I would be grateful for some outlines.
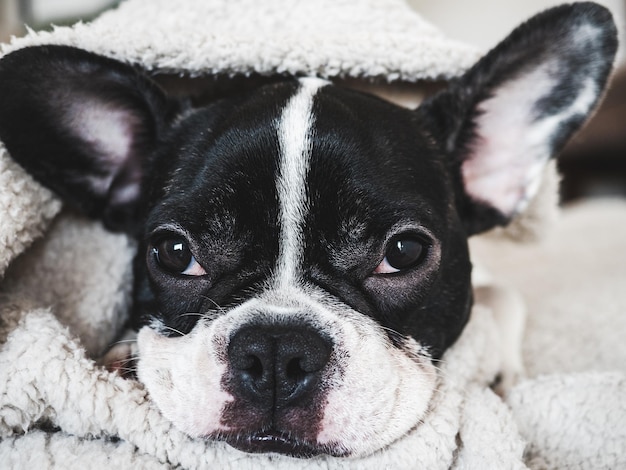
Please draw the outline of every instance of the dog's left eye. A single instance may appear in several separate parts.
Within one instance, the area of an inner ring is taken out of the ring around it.
[[[166,271],[175,274],[179,274],[191,276],[200,276],[206,274],[206,272],[192,254],[187,242],[181,238],[175,238],[171,239],[166,239],[162,240],[152,247],[152,252],[158,265]]]
[[[417,266],[425,257],[427,250],[426,244],[416,236],[406,235],[395,237],[388,243],[383,261],[378,265],[374,271],[375,274],[387,274],[399,272]]]

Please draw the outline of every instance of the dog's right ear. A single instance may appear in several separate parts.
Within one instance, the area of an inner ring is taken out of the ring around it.
[[[102,218],[106,226],[113,230],[132,231],[138,208],[142,170],[166,123],[169,105],[163,92],[150,80],[128,65],[78,49],[64,46],[25,47],[0,59],[0,138],[13,158],[38,180],[61,196],[64,200],[90,216]]]
[[[441,143],[452,170],[459,212],[468,234],[474,234],[507,223],[524,210],[538,189],[545,164],[558,153],[594,110],[603,91],[611,70],[617,47],[617,31],[610,12],[602,6],[587,1],[558,6],[540,13],[521,25],[446,90],[424,103],[418,110],[430,125],[433,139]]]

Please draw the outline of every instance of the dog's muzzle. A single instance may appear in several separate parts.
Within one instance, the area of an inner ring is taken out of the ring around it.
[[[168,338],[149,327],[142,328],[138,336],[139,355],[138,376],[165,417],[190,436],[224,441],[239,450],[256,453],[278,453],[298,457],[309,457],[320,454],[342,457],[367,455],[390,444],[403,436],[421,422],[428,411],[437,381],[437,374],[430,358],[419,343],[409,337],[395,345],[379,323],[316,291],[281,293],[270,291],[208,321],[200,321],[188,335]]]

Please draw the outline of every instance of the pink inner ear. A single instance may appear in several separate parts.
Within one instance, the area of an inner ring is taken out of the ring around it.
[[[68,124],[80,139],[93,149],[93,154],[107,173],[89,177],[90,183],[97,192],[103,194],[107,193],[115,177],[123,167],[127,165],[129,160],[133,142],[133,133],[136,119],[131,112],[109,104],[92,100],[87,100],[83,103],[79,102],[73,104],[68,115]],[[137,189],[129,187],[123,190],[130,193]]]
[[[84,141],[93,145],[99,150],[100,154],[105,156],[112,166],[123,165],[128,156],[132,141],[133,116],[129,111],[112,106],[105,103],[95,103],[91,101],[85,105],[76,103],[72,108],[70,116],[72,127]]]
[[[467,194],[474,199],[487,203],[509,217],[523,210],[538,189],[545,164],[552,155],[552,139],[562,124],[578,114],[586,113],[595,101],[596,87],[591,78],[587,80],[576,100],[567,108],[556,114],[541,115],[535,104],[551,92],[558,82],[558,73],[555,69],[556,63],[548,62],[502,85],[492,97],[481,103],[478,109],[480,113],[476,120],[476,137],[468,157],[462,164],[462,174]]]

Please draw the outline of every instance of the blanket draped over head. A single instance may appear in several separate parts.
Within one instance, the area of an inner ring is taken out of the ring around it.
[[[0,468],[267,468],[443,469],[452,468],[618,468],[626,466],[626,345],[621,338],[626,329],[626,273],[623,241],[626,237],[626,205],[616,202],[602,201],[568,210],[555,221],[556,178],[549,178],[526,215],[505,232],[476,239],[472,248],[496,275],[475,280],[494,296],[479,297],[466,331],[440,362],[439,390],[424,421],[391,446],[362,459],[319,457],[305,461],[277,455],[247,455],[224,444],[187,438],[159,414],[141,384],[105,370],[96,361],[120,333],[128,314],[134,245],[126,236],[108,233],[98,223],[62,210],[61,202],[24,172],[0,146]],[[2,55],[27,46],[50,44],[72,45],[135,65],[150,73],[180,77],[311,75],[363,83],[376,80],[392,91],[402,84],[452,79],[472,65],[481,54],[469,46],[450,40],[399,0],[129,0],[90,23],[31,33],[3,47]],[[500,370],[495,309],[521,309],[524,296],[529,315],[523,350],[528,376],[511,389],[503,401],[489,387]],[[529,243],[529,237],[541,233],[542,240]]]

